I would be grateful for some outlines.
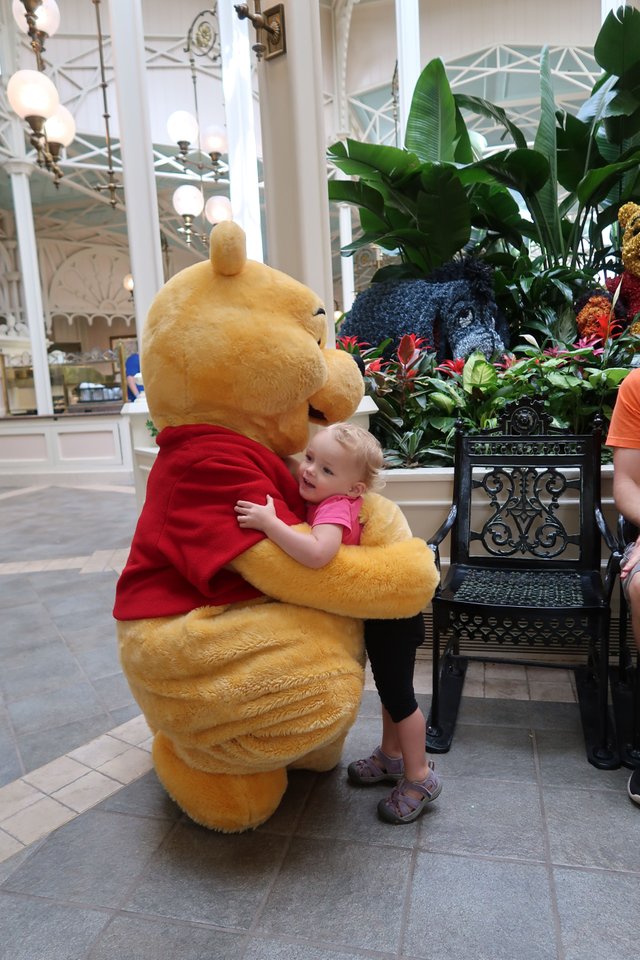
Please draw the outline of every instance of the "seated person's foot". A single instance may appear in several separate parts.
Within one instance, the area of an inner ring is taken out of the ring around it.
[[[640,805],[640,767],[633,771],[629,779],[627,788],[630,798],[636,803]]]
[[[378,783],[384,781],[397,782],[404,776],[404,766],[402,757],[393,758],[388,756],[382,751],[381,747],[377,747],[370,757],[352,762],[348,765],[347,772],[349,780],[353,783],[359,785],[366,785]]]
[[[405,779],[401,780],[388,797],[380,801],[377,808],[380,819],[393,824],[402,824],[412,822],[422,814],[428,804],[438,797],[442,789],[442,781],[432,768],[427,777],[421,781],[409,781]]]

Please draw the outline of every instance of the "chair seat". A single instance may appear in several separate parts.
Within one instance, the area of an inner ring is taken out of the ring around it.
[[[540,614],[549,609],[560,610],[602,606],[604,599],[600,580],[590,571],[582,573],[576,571],[519,569],[499,569],[488,567],[473,567],[466,565],[452,565],[440,592],[434,599],[436,603],[460,603],[495,607],[499,609],[508,607],[535,608]]]

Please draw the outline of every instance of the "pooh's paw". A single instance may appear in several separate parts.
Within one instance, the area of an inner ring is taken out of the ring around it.
[[[252,829],[265,822],[277,810],[287,785],[286,769],[250,774],[222,774],[205,772],[189,766],[176,754],[170,739],[159,732],[154,739],[152,754],[157,775],[168,794],[193,821],[205,827],[227,833],[237,833]]]

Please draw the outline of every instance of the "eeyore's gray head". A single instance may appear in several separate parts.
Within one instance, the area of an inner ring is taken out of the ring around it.
[[[487,266],[472,258],[467,258],[443,266],[429,278],[429,282],[438,284],[440,290],[437,329],[437,350],[439,360],[465,358],[475,352],[481,352],[489,359],[495,352],[504,352],[508,345],[506,324],[500,323],[493,290],[492,274]]]
[[[437,344],[439,359],[466,358],[475,352],[482,352],[488,359],[495,353],[505,351],[507,345],[496,330],[497,308],[492,296],[488,301],[477,295],[476,290],[464,279],[443,284],[443,289],[447,290],[446,297],[440,302]]]

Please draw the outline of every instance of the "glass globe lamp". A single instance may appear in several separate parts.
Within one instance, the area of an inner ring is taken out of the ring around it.
[[[73,116],[67,108],[62,105],[60,105],[55,113],[44,122],[44,130],[50,149],[55,146],[67,146],[73,141],[76,131],[76,124]]]
[[[7,95],[10,104],[15,113],[22,119],[37,118],[42,122],[52,116],[57,110],[59,106],[59,95],[52,81],[40,71],[26,69],[15,72],[9,80],[7,87]]]
[[[60,13],[56,0],[45,0],[34,10],[35,24],[35,29],[48,37],[52,37],[58,30],[60,23]],[[21,32],[28,34],[29,30],[29,25],[27,19],[25,6],[22,0],[13,0],[12,7],[13,16],[16,23]]]
[[[188,111],[178,110],[170,115],[167,122],[167,130],[170,140],[180,147],[185,153],[190,143],[197,143],[199,130],[197,120]]]
[[[231,220],[233,216],[230,200],[225,196],[212,196],[206,203],[204,210],[205,216],[209,223],[214,224],[224,221]]]
[[[193,185],[186,184],[177,188],[172,197],[172,201],[175,211],[181,216],[196,217],[202,212],[204,205],[204,198],[199,188]]]

